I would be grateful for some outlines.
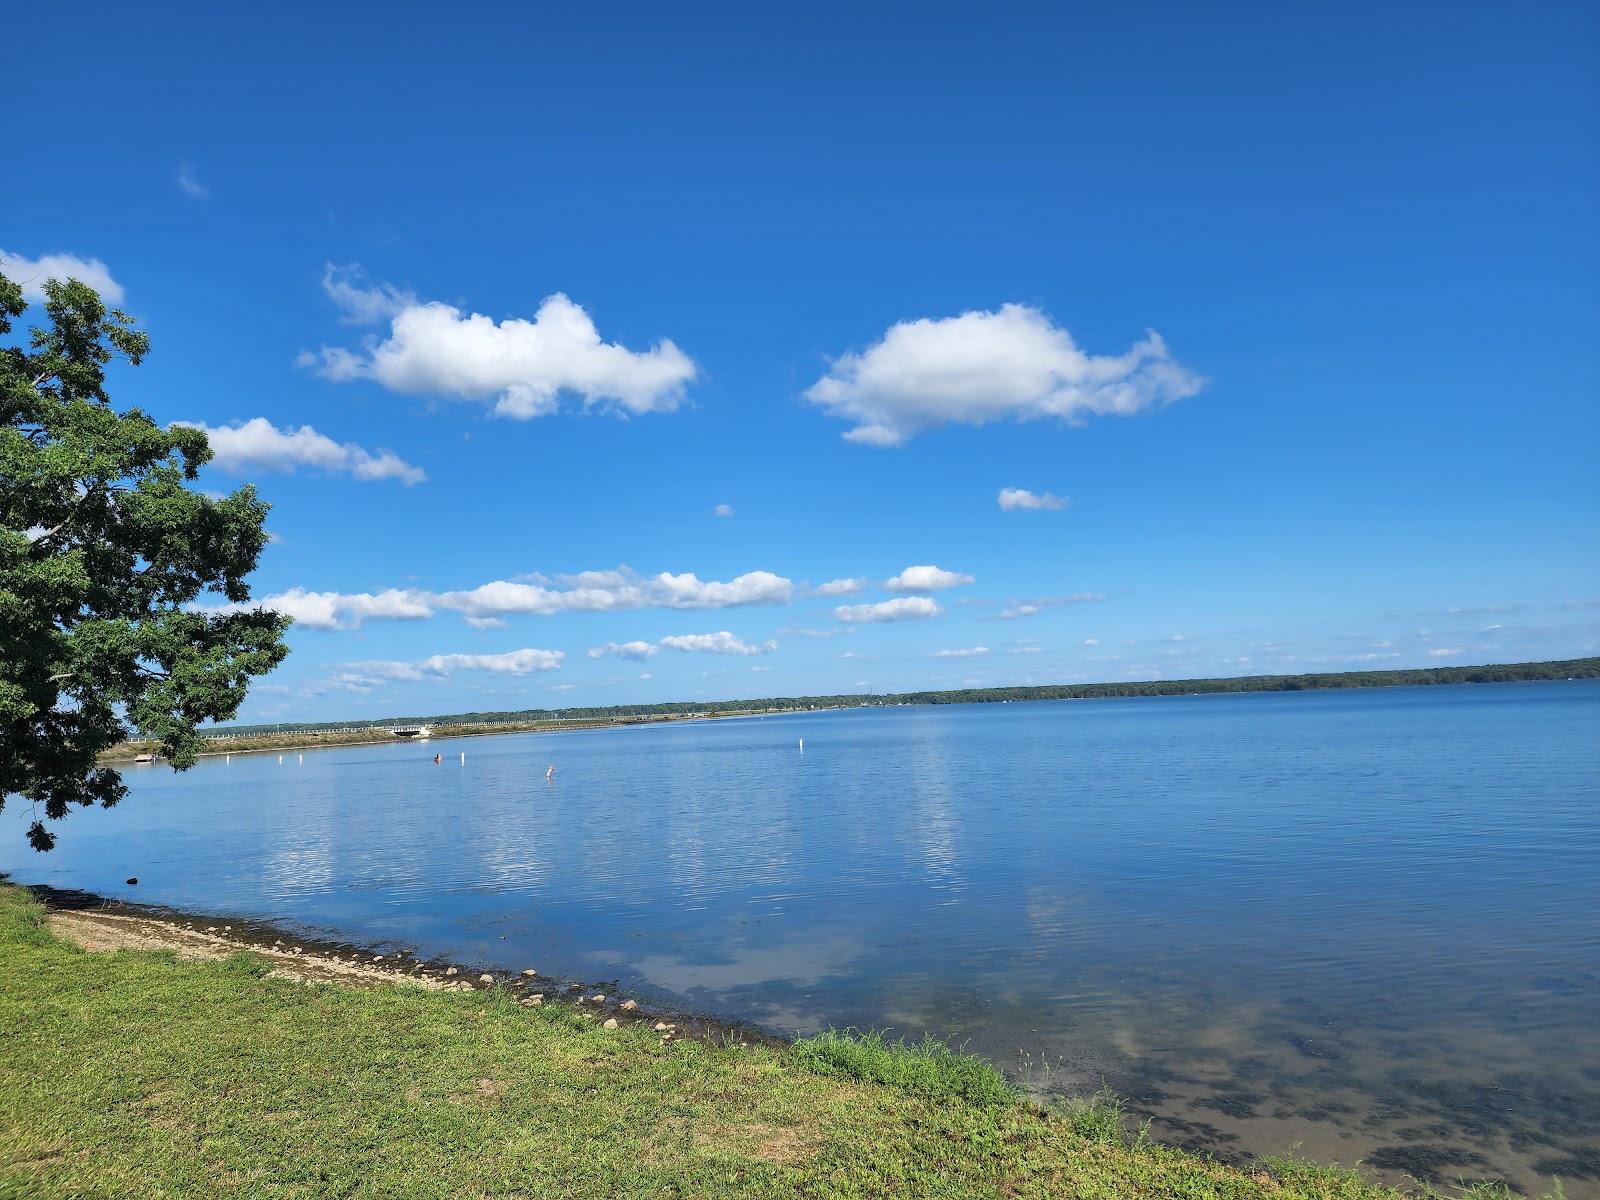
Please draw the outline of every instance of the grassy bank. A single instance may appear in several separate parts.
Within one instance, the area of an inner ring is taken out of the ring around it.
[[[29,893],[0,884],[0,1196],[41,1198],[181,1196],[807,1197],[904,1196],[1150,1197],[1393,1200],[1398,1195],[1350,1175],[1284,1164],[1252,1175],[1142,1141],[1105,1101],[1047,1113],[1018,1099],[992,1069],[931,1044],[909,1049],[870,1039],[824,1036],[785,1049],[661,1042],[646,1024],[611,1030],[563,1005],[521,1008],[505,992],[428,992],[405,986],[339,990],[266,977],[261,961],[245,954],[214,963],[186,963],[158,951],[88,954],[52,936]]]

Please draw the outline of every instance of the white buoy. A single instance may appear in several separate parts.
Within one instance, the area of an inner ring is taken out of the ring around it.
[[[303,765],[303,753],[298,756],[299,763]]]
[[[231,755],[225,755],[225,765],[231,765]]]
[[[280,766],[283,762],[283,757],[280,753],[277,760]]]
[[[798,747],[802,752],[804,748],[804,741],[803,737],[798,740]]]
[[[463,766],[465,762],[465,753],[461,751],[460,761]]]

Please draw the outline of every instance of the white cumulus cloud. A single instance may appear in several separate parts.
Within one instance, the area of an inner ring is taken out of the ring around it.
[[[368,619],[414,619],[431,617],[440,609],[459,613],[472,627],[490,629],[503,626],[508,615],[548,615],[576,611],[600,612],[654,607],[684,610],[700,610],[788,602],[792,592],[792,581],[765,571],[750,572],[727,581],[701,581],[695,574],[664,572],[648,577],[623,569],[585,572],[536,583],[497,580],[468,590],[438,592],[392,588],[376,593],[316,592],[300,587],[241,604],[193,605],[196,611],[222,613],[264,608],[290,615],[300,624],[319,629],[352,629]]]
[[[712,633],[665,636],[655,643],[638,640],[623,643],[611,642],[587,650],[588,657],[596,659],[609,655],[644,662],[664,648],[693,653],[710,653],[741,656],[753,656],[771,653],[777,649],[777,642],[770,639],[761,643],[747,643],[728,630]]]
[[[641,640],[636,640],[623,643],[609,642],[602,646],[589,649],[586,654],[592,659],[597,659],[609,654],[637,661],[643,661],[659,652],[659,648],[654,644]]]
[[[1203,382],[1199,376],[1174,361],[1161,337],[1152,331],[1121,356],[1092,356],[1079,349],[1069,333],[1036,308],[1010,303],[995,311],[969,311],[953,318],[908,320],[891,326],[879,341],[861,353],[846,353],[833,362],[828,373],[803,394],[831,415],[854,423],[845,439],[877,446],[897,445],[925,430],[952,423],[978,425],[1007,418],[1022,420],[1051,418],[1077,424],[1090,415],[1129,415],[1197,393]]]
[[[1000,489],[997,499],[999,507],[1004,511],[1051,510],[1060,510],[1066,508],[1069,502],[1067,498],[1061,497],[1049,492],[1037,493],[1021,488],[1007,487]]]
[[[384,286],[362,287],[360,268],[328,266],[323,287],[351,319],[364,322],[388,319],[388,336],[370,340],[358,350],[324,346],[318,355],[303,355],[300,361],[332,381],[370,379],[397,393],[442,395],[493,402],[496,415],[528,420],[555,412],[562,392],[577,394],[584,404],[635,414],[673,411],[684,401],[684,389],[699,373],[693,361],[666,338],[643,352],[603,341],[589,313],[561,292],[545,297],[532,319],[495,319]]]
[[[124,288],[112,276],[106,264],[98,258],[87,259],[71,254],[48,254],[32,259],[0,249],[0,272],[20,286],[24,299],[30,303],[39,303],[45,299],[44,284],[49,279],[65,280],[75,279],[91,287],[109,304],[120,304],[124,298]]]
[[[212,464],[229,471],[262,470],[290,472],[303,465],[333,472],[346,472],[361,480],[397,479],[409,486],[426,481],[426,473],[386,449],[373,453],[354,443],[339,443],[315,430],[311,425],[280,429],[264,418],[259,417],[240,423],[214,428],[198,422],[177,421],[175,425],[204,430],[214,454]]]
[[[970,575],[946,570],[934,565],[917,565],[908,567],[898,574],[885,581],[884,586],[891,591],[914,592],[929,592],[972,583],[975,579]]]
[[[723,503],[715,506],[713,510],[714,515],[723,518],[728,518],[734,516],[734,511],[731,505]]]
[[[283,592],[246,602],[209,606],[195,606],[201,611],[224,613],[255,610],[271,610],[290,617],[299,625],[326,630],[356,628],[366,619],[421,619],[434,615],[425,593],[399,589],[389,589],[376,593],[313,592],[301,587],[293,587]]]
[[[570,611],[607,611],[657,607],[680,609],[707,609],[787,602],[792,594],[792,581],[765,571],[750,572],[728,581],[701,581],[694,573],[662,573],[646,578],[625,570],[584,573],[564,579],[571,586],[551,587],[546,584],[498,580],[470,590],[446,592],[436,596],[438,606],[460,612],[471,620],[522,614],[550,615]]]
[[[823,596],[842,596],[855,594],[865,588],[868,581],[863,578],[839,578],[820,584],[813,589],[816,595]]]
[[[942,610],[932,599],[925,596],[907,596],[875,603],[841,606],[834,608],[834,614],[839,620],[850,623],[885,622],[933,617],[939,615]]]
[[[777,644],[773,639],[757,644],[746,643],[727,630],[714,633],[670,636],[660,639],[661,646],[686,652],[709,653],[743,656],[751,656],[770,653],[777,649]]]

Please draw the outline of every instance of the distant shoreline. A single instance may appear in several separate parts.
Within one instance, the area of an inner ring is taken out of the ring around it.
[[[771,710],[743,709],[734,711],[586,719],[487,722],[468,724],[452,724],[447,721],[426,721],[431,730],[427,738],[396,736],[388,726],[409,724],[402,721],[383,722],[364,731],[340,726],[336,741],[314,730],[290,730],[279,735],[272,733],[209,737],[209,748],[199,753],[200,758],[390,744],[428,744],[436,740],[532,733],[553,733],[769,715],[803,710],[781,709]],[[158,753],[160,747],[154,742],[131,741],[119,744],[98,757],[101,764],[128,764],[137,762],[141,755]]]
[[[389,743],[401,740],[389,731],[392,726],[427,725],[433,739],[603,728],[684,721],[811,712],[846,708],[1058,700],[1081,700],[1210,694],[1316,691],[1407,686],[1449,686],[1478,683],[1561,681],[1600,677],[1600,657],[1540,662],[1401,670],[1091,683],[904,693],[762,698],[742,701],[677,702],[592,708],[402,717],[353,724],[332,722],[230,727],[214,731],[202,756],[276,752]],[[153,742],[128,741],[105,752],[100,761],[120,764],[159,749]]]

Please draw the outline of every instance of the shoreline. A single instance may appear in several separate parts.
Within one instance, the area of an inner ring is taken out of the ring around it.
[[[781,715],[802,715],[816,711],[835,711],[831,708],[810,710],[762,709],[688,714],[669,714],[623,718],[547,722],[459,725],[440,725],[426,738],[398,738],[381,727],[374,727],[374,736],[338,741],[324,741],[315,733],[285,733],[284,740],[265,745],[232,746],[198,752],[201,759],[250,754],[281,753],[375,745],[424,745],[452,739],[529,734],[551,734],[716,721],[746,720]],[[101,754],[97,761],[102,764],[155,765],[166,761],[158,756],[149,763],[138,763],[139,754],[153,753],[160,748],[152,743],[128,741]],[[246,735],[237,739],[217,738],[218,742],[267,740],[275,735]]]
[[[229,914],[202,914],[159,905],[113,899],[94,893],[19,882],[0,873],[0,886],[13,886],[27,893],[48,912],[52,927],[87,950],[144,949],[172,950],[182,960],[219,960],[240,952],[265,958],[275,976],[345,987],[408,986],[443,992],[503,992],[527,1007],[562,1006],[596,1021],[615,1020],[618,1026],[645,1025],[672,1041],[789,1047],[794,1040],[747,1023],[666,1007],[649,1006],[619,992],[619,982],[547,974],[532,967],[513,968],[439,957],[420,958],[403,945],[364,944],[295,928],[292,924]]]
[[[400,1069],[400,1078],[369,1094],[384,1097],[404,1089],[399,1121],[430,1093],[421,1073],[446,1074],[441,1111],[500,1103],[518,1069],[565,1072],[559,1093],[526,1092],[523,1118],[567,1129],[563,1096],[584,1095],[603,1112],[609,1105],[644,1106],[634,1124],[652,1155],[661,1149],[651,1118],[662,1112],[691,1112],[710,1101],[719,1139],[754,1130],[763,1150],[782,1146],[781,1156],[755,1155],[768,1166],[795,1167],[796,1196],[810,1194],[808,1165],[827,1144],[850,1160],[877,1152],[885,1136],[925,1147],[924,1130],[940,1111],[954,1124],[944,1135],[965,1143],[975,1120],[992,1129],[982,1146],[1052,1146],[1038,1170],[1095,1186],[1019,1190],[1018,1195],[1163,1197],[1182,1193],[1281,1200],[1517,1200],[1505,1186],[1448,1193],[1418,1182],[1399,1189],[1352,1168],[1316,1165],[1293,1154],[1229,1161],[1149,1138],[1114,1095],[1042,1100],[1005,1083],[995,1067],[939,1043],[905,1044],[855,1030],[790,1040],[738,1023],[642,1006],[612,993],[609,984],[415,957],[410,951],[300,934],[289,924],[193,913],[38,885],[22,885],[0,875],[0,909],[10,893],[26,896],[40,909],[39,928],[58,950],[56,973],[39,976],[50,997],[82,994],[85,1016],[95,1022],[108,1002],[152,1020],[165,1010],[229,1063],[240,1048],[238,1029],[275,1029],[250,1012],[270,1002],[281,1020],[293,1020],[284,1004],[310,1022],[311,1042],[243,1035],[251,1056],[271,1045],[300,1046],[294,1061],[337,1089]],[[822,1088],[837,1096],[842,1115],[830,1135],[806,1130],[810,1105],[790,1109],[792,1129],[758,1116],[762,1098]],[[1016,1174],[992,1175],[995,1151],[975,1145],[937,1162],[985,1177],[987,1187],[958,1194],[1014,1194],[992,1186]],[[260,1120],[275,1121],[286,1099],[275,1071],[268,1071],[262,1111],[236,1110],[248,1145]],[[220,1063],[185,1082],[190,1102],[204,1105],[235,1071]],[[426,1126],[383,1124],[381,1157],[429,1136]],[[18,1049],[37,1053],[39,1034],[72,1060],[82,1053],[74,1040],[36,1023]],[[270,977],[339,989],[347,1000],[313,988],[280,991],[275,1002],[249,981]],[[136,1093],[134,1118],[170,1099],[169,1068],[159,1067],[154,1094]],[[322,1059],[321,1030],[341,1012],[346,1055]],[[401,1013],[423,1023],[454,1022],[455,1050],[438,1047]],[[116,1023],[96,1026],[100,1052],[126,1062]],[[557,1042],[532,1060],[505,1061],[505,1047],[529,1041]],[[653,1100],[619,1089],[618,1071],[645,1072]],[[159,975],[166,999],[105,981],[123,976],[143,981]],[[852,1115],[864,1099],[878,1106],[889,1126],[862,1127]],[[9,980],[16,1003],[33,973],[21,959]],[[447,993],[477,993],[470,1008],[432,1006]],[[9,1159],[27,1173],[59,1156]],[[112,953],[119,950],[170,952],[174,959]],[[396,1046],[432,1059],[394,1058]],[[185,997],[197,986],[205,998],[198,1007]],[[1107,1192],[1101,1171],[1122,1187]],[[0,1152],[0,1185],[9,1160]],[[456,1079],[477,1080],[475,1094]]]

